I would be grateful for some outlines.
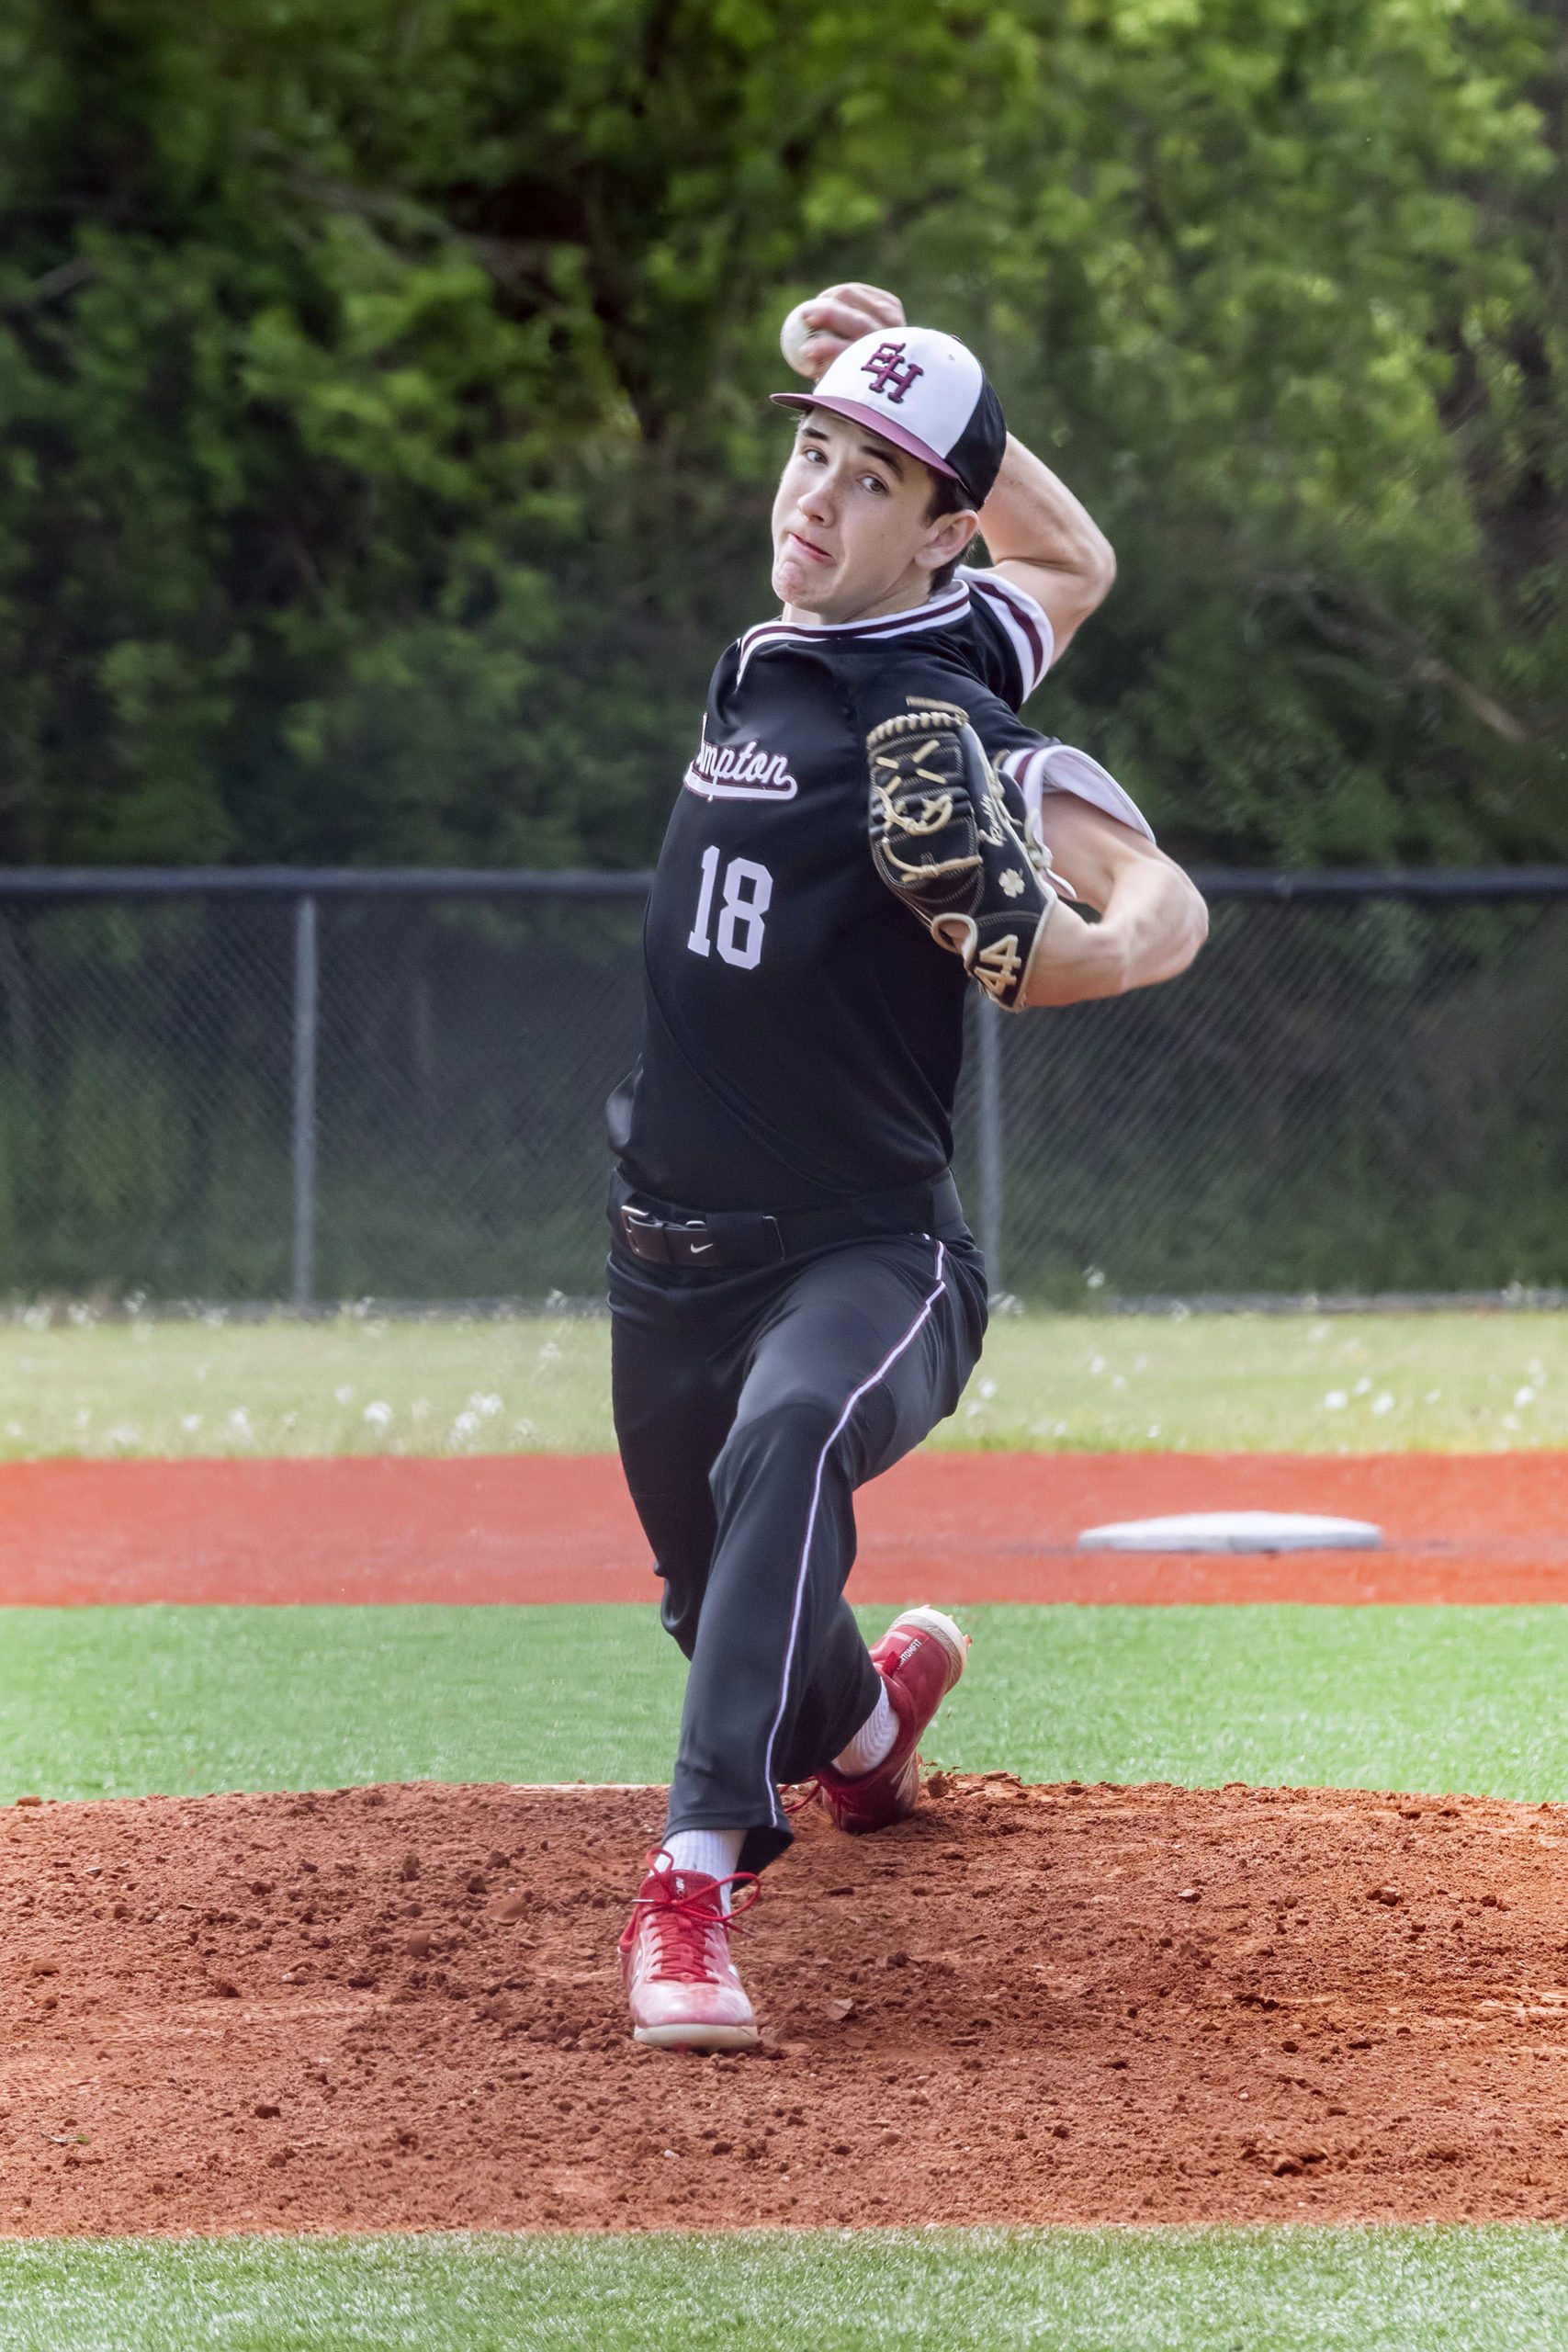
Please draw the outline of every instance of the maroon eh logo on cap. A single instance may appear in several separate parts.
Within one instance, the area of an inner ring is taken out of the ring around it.
[[[905,358],[906,345],[902,343],[884,343],[860,368],[871,378],[874,390],[886,396],[892,404],[900,404],[913,385],[926,371],[919,364]]]

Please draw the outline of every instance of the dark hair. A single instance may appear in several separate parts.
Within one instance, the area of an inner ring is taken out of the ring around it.
[[[926,520],[932,524],[945,516],[971,510],[975,504],[969,493],[954,477],[928,468],[931,477],[932,488]],[[963,558],[962,553],[932,573],[931,590],[931,594],[939,594],[950,584]]]

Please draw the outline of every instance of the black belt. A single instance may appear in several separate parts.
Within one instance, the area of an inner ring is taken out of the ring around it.
[[[958,1191],[950,1172],[931,1183],[863,1197],[830,1209],[769,1214],[732,1211],[694,1212],[629,1193],[617,1177],[612,1187],[610,1216],[615,1233],[632,1253],[647,1262],[701,1269],[739,1269],[776,1263],[810,1250],[857,1238],[951,1229],[963,1222]]]

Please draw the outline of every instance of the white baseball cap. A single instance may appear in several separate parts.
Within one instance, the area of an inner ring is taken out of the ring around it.
[[[935,330],[916,327],[879,331],[858,339],[836,357],[810,391],[772,394],[774,403],[800,410],[820,407],[861,423],[935,471],[956,480],[977,509],[990,492],[1005,452],[1007,430],[999,401],[974,354],[957,339]]]

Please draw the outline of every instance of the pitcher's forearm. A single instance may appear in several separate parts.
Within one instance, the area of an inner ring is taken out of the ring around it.
[[[1207,935],[1208,920],[1203,899],[1183,872],[1166,859],[1131,862],[1118,874],[1100,922],[1091,925],[1064,901],[1052,910],[1032,963],[1024,1001],[1029,1007],[1051,1007],[1115,996],[1176,977],[1192,962]]]

